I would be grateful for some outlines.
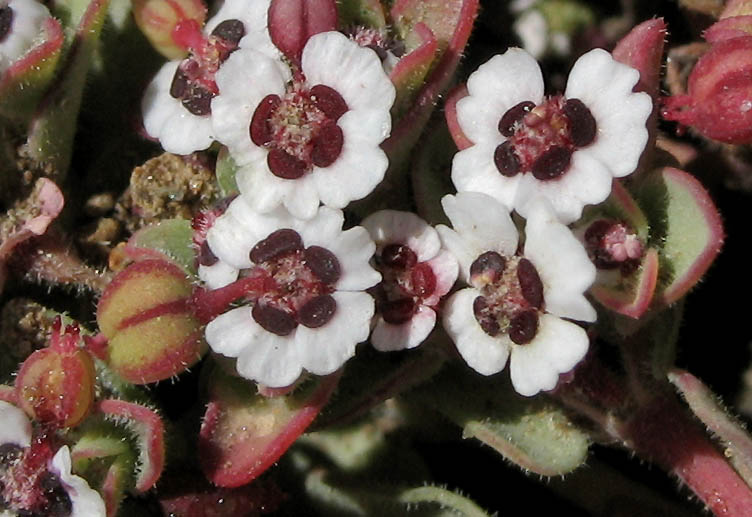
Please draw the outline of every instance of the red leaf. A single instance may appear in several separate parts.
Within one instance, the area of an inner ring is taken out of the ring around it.
[[[299,64],[304,46],[310,37],[318,33],[335,30],[337,26],[337,16],[336,3],[332,0],[272,0],[268,14],[268,25],[271,38],[274,44],[293,62]]]

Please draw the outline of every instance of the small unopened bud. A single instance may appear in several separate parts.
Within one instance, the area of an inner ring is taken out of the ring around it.
[[[54,324],[49,347],[34,352],[23,363],[16,379],[15,387],[20,407],[35,420],[65,427],[73,427],[85,418],[93,405],[95,373],[93,361],[88,352],[78,346],[81,341],[77,325],[62,327],[59,317]]]
[[[177,59],[185,56],[187,52],[185,46],[176,41],[175,34],[176,26],[188,24],[202,27],[206,17],[207,8],[201,0],[133,0],[133,14],[138,26],[156,50],[169,59]]]

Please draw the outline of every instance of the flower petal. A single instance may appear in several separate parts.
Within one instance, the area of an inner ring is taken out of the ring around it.
[[[542,314],[539,320],[538,331],[533,341],[525,345],[517,345],[512,347],[510,365],[510,373],[513,386],[518,393],[525,396],[532,396],[541,391],[550,390],[556,387],[560,374],[570,371],[585,355],[588,349],[589,341],[586,332],[576,324],[562,320],[554,315]]]
[[[27,447],[31,445],[32,429],[31,422],[23,410],[5,401],[0,401],[0,421],[4,423],[0,427],[0,445],[8,443],[23,447]]]
[[[238,44],[239,48],[249,48],[262,53],[274,59],[281,59],[281,54],[271,40],[268,30],[268,20],[267,13],[272,0],[254,0],[250,2],[246,0],[225,0],[221,7],[212,18],[208,20],[204,29],[204,34],[209,34],[223,21],[233,19],[242,20],[245,30],[245,34]]]
[[[264,330],[251,318],[252,326],[261,329],[259,336],[251,345],[244,348],[239,355],[236,366],[238,373],[245,378],[258,382],[272,388],[280,388],[288,386],[294,383],[302,373],[301,356],[296,335],[300,330],[301,326],[287,336],[278,336]]]
[[[453,157],[451,176],[453,183],[459,192],[482,192],[495,198],[508,207],[513,206],[519,183],[523,175],[519,174],[512,177],[503,176],[499,171],[494,162],[494,155],[497,144],[496,142],[482,142],[459,152]]]
[[[371,338],[372,345],[378,350],[382,352],[394,351],[414,348],[422,343],[428,336],[434,328],[436,320],[436,314],[434,310],[425,306],[419,306],[416,312],[410,320],[400,325],[391,324],[386,322],[380,317],[378,318],[373,332]]]
[[[199,278],[211,289],[217,289],[225,286],[235,281],[238,277],[239,270],[236,268],[222,261],[219,261],[211,266],[199,265],[198,272]]]
[[[239,357],[245,348],[256,346],[257,341],[263,340],[263,334],[267,332],[255,322],[251,315],[251,307],[243,306],[231,310],[218,316],[209,323],[206,328],[206,340],[214,352],[230,357]]]
[[[475,248],[485,251],[493,250],[507,256],[513,255],[516,251],[518,243],[518,233],[507,208],[492,197],[478,192],[459,192],[456,196],[449,195],[442,197],[442,206],[454,229],[466,243]]]
[[[98,492],[90,487],[84,479],[71,473],[71,458],[68,446],[64,445],[57,452],[51,461],[50,470],[58,476],[70,499],[71,505],[71,517],[106,517],[106,509],[104,501]]]
[[[410,212],[391,210],[381,210],[372,214],[362,221],[361,225],[366,228],[377,246],[377,252],[380,253],[383,246],[391,244],[400,244],[408,246],[417,256],[418,262],[424,262],[434,257],[439,252],[441,244],[438,234],[435,229],[418,216]]]
[[[437,256],[427,262],[436,277],[436,284],[434,292],[428,297],[423,300],[423,304],[430,306],[436,306],[440,300],[452,287],[457,279],[459,267],[457,260],[449,251],[442,250]]]
[[[330,250],[338,259],[340,263],[341,274],[335,286],[338,291],[359,291],[364,290],[378,283],[381,279],[380,273],[371,267],[369,262],[375,251],[375,245],[366,230],[361,227],[355,227],[341,233],[337,238],[326,243],[322,242],[320,245]]]
[[[336,302],[337,308],[331,320],[321,327],[313,329],[302,326],[297,327],[295,338],[299,351],[301,361],[306,370],[317,375],[327,375],[337,370],[350,358],[355,354],[355,349],[357,344],[367,339],[370,331],[370,323],[374,313],[374,301],[369,294],[362,292],[336,292],[332,294]]]
[[[454,342],[459,352],[468,365],[478,372],[484,375],[492,375],[502,370],[506,364],[512,344],[507,335],[490,336],[482,330],[473,313],[473,302],[480,294],[476,289],[466,288],[454,294],[448,299],[444,308],[443,323],[445,329]]]

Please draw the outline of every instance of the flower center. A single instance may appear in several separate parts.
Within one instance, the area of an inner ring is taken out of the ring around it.
[[[175,39],[189,49],[191,54],[179,64],[170,86],[170,94],[173,98],[180,99],[184,107],[191,113],[198,116],[203,116],[211,113],[211,101],[218,91],[215,81],[215,75],[220,66],[238,46],[239,41],[245,34],[245,29],[243,23],[235,18],[221,22],[214,30],[208,38],[204,38],[196,24],[182,24],[175,30]]]
[[[256,300],[251,315],[257,323],[268,331],[281,336],[288,335],[300,324],[310,328],[318,328],[327,323],[333,316],[336,310],[336,302],[331,294],[335,290],[334,285],[341,275],[340,263],[331,251],[319,246],[311,246],[304,248],[300,235],[292,229],[282,229],[274,232],[254,246],[250,253],[250,258],[257,265],[251,272],[267,276],[264,291]]]
[[[58,477],[47,470],[47,466],[53,455],[49,446],[44,440],[36,439],[29,448],[23,448],[13,444],[0,445],[0,510],[9,509],[21,515],[60,517],[71,516],[72,504]]]
[[[12,8],[8,5],[0,7],[0,43],[2,43],[11,31],[11,27],[14,15]]]
[[[383,248],[381,254],[375,257],[375,267],[382,275],[382,281],[370,292],[376,299],[377,310],[387,323],[398,325],[409,321],[423,300],[433,294],[436,288],[437,279],[430,266],[424,262],[418,263],[416,254],[408,246],[400,244],[389,244]]]
[[[496,252],[490,251],[479,256],[472,264],[470,270],[471,282],[482,294],[474,299],[473,308],[474,315],[484,332],[493,337],[506,332],[513,342],[520,345],[528,343],[535,337],[538,327],[539,312],[543,307],[543,285],[535,267],[529,260],[519,257],[506,258]]]
[[[341,95],[335,90],[320,83],[307,90],[303,80],[295,80],[282,98],[274,94],[266,96],[255,110],[249,129],[250,137],[254,144],[268,148],[267,163],[271,172],[278,177],[286,179],[296,179],[311,171],[313,166],[326,167],[334,163],[341,153],[344,140],[343,132],[336,122],[349,109]]]
[[[629,226],[622,222],[601,219],[592,223],[585,232],[585,247],[592,262],[599,269],[620,269],[622,276],[627,276],[638,268],[644,251],[643,246],[637,235]]]
[[[573,152],[578,148],[587,146],[595,140],[597,129],[595,120],[587,106],[578,99],[566,99],[560,95],[548,99],[536,106],[532,101],[524,101],[510,108],[501,118],[498,125],[499,132],[508,139],[497,147],[494,154],[494,162],[501,175],[511,177],[521,173],[532,173],[535,178],[542,181],[555,179],[563,175],[569,167]]]

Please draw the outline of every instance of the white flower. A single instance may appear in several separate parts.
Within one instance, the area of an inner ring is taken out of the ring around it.
[[[529,207],[523,253],[517,254],[519,236],[507,210],[494,199],[484,194],[468,192],[444,197],[442,203],[454,229],[443,226],[436,227],[445,247],[457,257],[460,265],[460,278],[471,286],[454,294],[445,304],[443,323],[465,361],[474,369],[484,375],[495,374],[504,368],[510,355],[511,379],[516,392],[529,397],[543,390],[552,390],[556,385],[560,374],[571,370],[586,354],[589,342],[586,332],[581,327],[562,318],[591,322],[595,320],[596,313],[583,294],[595,279],[595,269],[582,246],[566,226],[560,223],[543,199],[537,198]]]
[[[256,211],[267,212],[282,204],[297,218],[311,218],[320,203],[335,208],[343,208],[352,201],[367,196],[383,178],[389,161],[379,146],[391,131],[390,109],[395,97],[395,90],[374,50],[360,47],[338,31],[313,35],[303,48],[301,70],[291,82],[291,72],[286,73],[267,57],[257,52],[241,50],[233,54],[216,76],[220,94],[211,102],[216,139],[226,145],[239,168],[236,178],[239,190]]]
[[[50,14],[47,8],[35,0],[11,0],[7,2],[0,1],[0,75],[14,62],[20,58],[33,46],[40,40],[44,21],[50,18]]]
[[[456,259],[449,253],[441,248],[441,243],[437,232],[416,214],[391,210],[382,210],[367,217],[362,222],[376,244],[375,262],[383,277],[381,284],[375,288],[377,295],[377,312],[375,325],[371,340],[374,347],[381,351],[403,350],[416,347],[428,337],[436,322],[436,308],[440,300],[450,289],[457,278],[458,268]]]
[[[48,492],[49,486],[41,487],[37,485],[44,476],[44,472],[38,472],[34,467],[26,468],[22,465],[27,458],[35,457],[32,461],[35,466],[38,462],[38,455],[49,453],[45,444],[36,440],[32,445],[32,425],[25,413],[20,409],[9,403],[0,401],[0,436],[0,444],[11,444],[20,448],[12,465],[0,464],[0,478],[2,482],[0,493],[0,501],[7,497],[11,499],[2,501],[13,510],[31,510],[23,505],[24,501],[36,501],[36,496],[31,492],[38,490]],[[71,473],[71,458],[68,446],[61,446],[47,464],[47,472],[53,474],[62,488],[70,503],[70,517],[103,517],[107,514],[104,501],[96,490],[92,489],[84,479]],[[38,453],[25,454],[28,448],[37,446],[42,443]],[[20,503],[21,507],[13,508]]]
[[[464,133],[474,145],[456,154],[452,165],[452,179],[458,191],[485,192],[526,217],[530,200],[540,195],[548,199],[560,220],[569,223],[579,218],[584,205],[600,203],[610,194],[612,177],[622,177],[634,171],[648,138],[646,121],[653,107],[649,95],[632,91],[639,78],[639,72],[616,61],[605,50],[595,49],[580,57],[572,69],[564,96],[544,97],[544,86],[539,65],[526,51],[512,47],[504,54],[493,57],[469,77],[467,84],[469,95],[457,102],[457,119]]]
[[[267,12],[271,0],[226,0],[219,11],[207,22],[202,34],[192,34],[193,47],[188,59],[170,61],[163,66],[149,85],[142,101],[142,109],[144,128],[149,135],[160,140],[161,145],[166,151],[177,154],[186,154],[207,148],[214,140],[210,109],[211,98],[216,94],[215,76],[217,69],[221,69],[228,54],[238,48],[250,48],[274,59],[280,59],[280,54],[271,41],[267,27]],[[228,32],[233,37],[222,39],[222,28],[217,28],[224,22],[223,28],[233,27],[227,23],[241,22],[243,27],[242,38],[238,41],[233,41],[238,32]],[[176,75],[179,68],[187,72],[188,80],[181,81]]]
[[[241,288],[241,298],[249,304],[229,310],[214,319],[206,327],[206,340],[214,351],[237,360],[236,370],[243,376],[273,388],[288,386],[297,380],[303,369],[317,375],[331,374],[354,355],[356,344],[367,339],[374,310],[374,301],[364,290],[377,283],[381,276],[368,264],[376,247],[363,227],[356,227],[342,232],[344,218],[341,211],[322,206],[308,221],[295,218],[281,207],[265,214],[256,213],[240,195],[207,232],[207,243],[218,260],[214,265],[199,267],[199,275],[215,293]]]

